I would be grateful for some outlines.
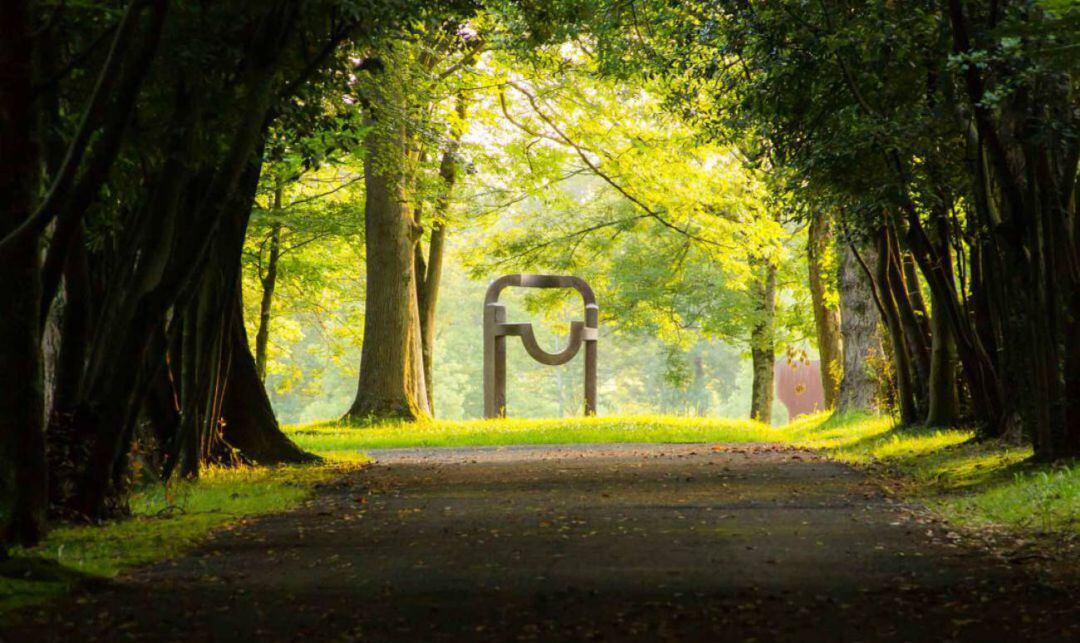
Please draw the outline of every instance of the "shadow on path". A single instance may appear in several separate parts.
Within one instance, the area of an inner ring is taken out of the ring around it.
[[[808,453],[765,446],[655,445],[582,446],[376,450],[377,465],[325,488],[299,511],[255,520],[216,535],[193,555],[137,571],[107,586],[22,615],[21,624],[1,638],[12,641],[173,640],[694,640],[1077,640],[1080,630],[1075,594],[1041,581],[1018,567],[960,546],[942,544],[942,527],[886,499],[860,473]]]

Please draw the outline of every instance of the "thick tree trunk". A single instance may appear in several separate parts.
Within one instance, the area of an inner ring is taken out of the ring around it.
[[[255,368],[255,362],[251,355],[246,332],[240,313],[243,307],[237,304],[229,326],[228,353],[230,357],[222,409],[223,435],[226,444],[238,450],[243,459],[260,465],[310,462],[319,461],[318,457],[305,452],[298,447],[280,430],[268,397]]]
[[[415,251],[420,232],[411,211],[402,167],[406,160],[405,134],[402,126],[391,123],[376,123],[368,139],[368,154],[365,159],[366,293],[365,325],[357,396],[346,417],[355,421],[376,421],[390,419],[414,420],[430,415],[422,359],[420,318],[415,267]]]
[[[761,275],[756,288],[758,317],[751,334],[751,352],[753,373],[751,398],[751,418],[767,424],[771,423],[772,418],[771,414],[774,396],[776,278],[777,270],[775,265],[768,263],[760,267]]]
[[[931,326],[932,341],[930,379],[928,383],[928,406],[925,424],[929,426],[951,426],[959,422],[959,388],[957,384],[957,342],[948,307],[950,303],[940,289],[931,288],[932,313]],[[940,269],[950,283],[955,283],[951,253],[948,244],[949,230],[944,217],[944,213],[940,213],[937,219],[935,247]]]
[[[816,213],[811,220],[808,233],[807,257],[809,274],[808,279],[817,334],[817,342],[820,361],[820,372],[824,393],[825,408],[833,408],[836,404],[840,378],[842,350],[839,312],[827,297],[829,274],[828,267],[830,263],[828,259],[833,247],[833,235],[828,218],[822,213]]]
[[[256,340],[255,363],[259,380],[265,383],[267,363],[267,356],[273,299],[276,285],[280,252],[281,224],[274,224],[270,234],[268,260],[265,274],[261,278],[262,294],[260,302],[259,319]],[[281,192],[279,188],[275,195],[275,207],[280,208]]]
[[[883,357],[878,327],[880,316],[875,304],[870,276],[859,264],[860,259],[850,245],[845,244],[841,257],[838,287],[841,316],[841,332],[843,340],[843,378],[840,385],[836,408],[838,413],[861,412],[873,412],[877,384],[871,371],[870,359]],[[877,260],[876,251],[868,244],[859,249],[860,258],[869,265],[875,265]]]
[[[7,543],[34,545],[44,534],[48,498],[45,442],[40,320],[41,288],[39,265],[39,235],[33,234],[13,241],[0,254],[0,350],[0,557]],[[0,242],[31,217],[37,204],[39,151],[34,139],[35,123],[32,83],[32,37],[28,1],[11,0],[0,7]]]

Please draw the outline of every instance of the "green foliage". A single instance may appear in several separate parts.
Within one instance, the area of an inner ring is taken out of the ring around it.
[[[363,206],[362,171],[353,164],[344,162],[301,173],[285,187],[268,186],[253,215],[244,247],[244,306],[249,339],[254,343],[260,318],[259,311],[269,267],[271,236],[278,235],[280,247],[274,296],[270,309],[271,331],[268,353],[268,387],[273,400],[299,387],[314,395],[323,389],[327,371],[342,367],[351,356],[350,348],[363,342]],[[281,192],[280,204],[275,205],[274,193],[279,188]],[[272,172],[268,180],[276,180]]]
[[[600,78],[586,45],[563,44],[535,51],[530,59],[493,57],[484,61],[492,80],[507,83],[480,106],[488,111],[471,140],[475,145],[497,140],[501,147],[476,155],[472,215],[492,228],[465,260],[478,276],[514,270],[570,272],[587,278],[602,300],[605,322],[617,332],[656,337],[665,344],[685,346],[707,338],[745,346],[762,313],[752,286],[758,276],[753,266],[765,262],[779,266],[781,283],[777,345],[800,344],[812,336],[803,276],[802,229],[782,223],[776,213],[786,206],[767,195],[766,179],[736,148],[710,142],[691,124],[672,115],[648,84],[630,86]],[[557,294],[540,294],[530,300],[536,310],[556,307]],[[529,81],[519,79],[527,68]]]

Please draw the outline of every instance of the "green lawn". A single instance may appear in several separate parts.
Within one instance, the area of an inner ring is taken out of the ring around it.
[[[668,416],[617,416],[587,418],[438,421],[387,424],[368,427],[357,427],[337,422],[327,422],[287,427],[286,431],[302,448],[335,460],[346,459],[367,449],[403,447],[433,447],[532,444],[602,443],[625,442],[765,442],[777,439],[777,430],[756,421],[719,418],[691,418]]]
[[[784,428],[784,441],[825,451],[830,457],[857,465],[875,464],[884,469],[904,497],[917,500],[940,512],[944,517],[955,524],[971,527],[997,526],[1026,535],[1074,536],[1080,533],[1080,466],[1042,465],[1029,462],[1031,447],[1019,447],[992,441],[975,443],[971,430],[954,429],[898,428],[890,419],[867,417],[832,417],[822,415],[800,419]]]

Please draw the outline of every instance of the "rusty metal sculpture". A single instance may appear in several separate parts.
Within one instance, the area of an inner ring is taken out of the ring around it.
[[[506,417],[506,336],[520,336],[527,353],[541,363],[554,366],[568,363],[585,345],[584,371],[585,415],[596,415],[597,348],[599,311],[593,291],[585,281],[578,277],[557,275],[513,274],[503,276],[492,282],[486,293],[484,314],[484,413],[486,418]],[[538,345],[531,323],[506,323],[506,307],[498,301],[502,290],[509,286],[532,288],[575,288],[582,297],[584,305],[584,321],[572,321],[569,340],[565,349],[555,354],[547,353]]]

